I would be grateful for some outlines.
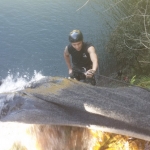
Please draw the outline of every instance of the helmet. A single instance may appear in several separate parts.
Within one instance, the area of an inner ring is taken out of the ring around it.
[[[79,30],[74,30],[70,32],[69,37],[69,41],[72,43],[78,42],[83,40],[83,36],[81,31]]]

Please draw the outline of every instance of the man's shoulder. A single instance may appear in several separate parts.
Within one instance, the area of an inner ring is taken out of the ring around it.
[[[72,46],[73,45],[69,44],[66,46],[68,49],[72,48]]]
[[[87,50],[91,47],[94,47],[92,43],[88,42],[84,42],[84,46],[85,48],[83,49]]]
[[[69,53],[71,53],[72,49],[73,48],[71,44],[68,44],[66,47]]]

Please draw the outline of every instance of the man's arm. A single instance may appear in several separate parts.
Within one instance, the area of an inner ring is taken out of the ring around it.
[[[90,56],[90,58],[92,62],[92,69],[88,70],[86,76],[88,77],[92,77],[93,75],[96,71],[98,67],[98,59],[95,48],[92,46],[88,48],[88,52]]]
[[[69,70],[69,74],[72,73],[72,68],[70,59],[70,55],[68,51],[68,47],[66,45],[64,52],[64,58],[66,62],[67,66]]]

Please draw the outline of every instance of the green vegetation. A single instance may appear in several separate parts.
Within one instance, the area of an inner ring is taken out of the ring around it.
[[[136,78],[136,76],[135,76],[131,79],[130,83],[135,85],[149,89],[150,89],[150,77],[146,76],[144,76]]]
[[[117,68],[118,70],[122,70],[124,75],[127,75],[130,79],[135,75],[137,75],[137,79],[140,76],[147,76],[146,78],[142,78],[138,85],[143,86],[150,87],[145,82],[149,81],[150,77],[150,1],[148,0],[126,0],[122,1],[119,7],[124,11],[125,17],[123,17],[117,27],[112,34],[108,43],[107,48],[108,51],[113,54],[116,59],[117,63]]]

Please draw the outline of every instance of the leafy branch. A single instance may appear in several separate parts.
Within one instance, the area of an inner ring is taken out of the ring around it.
[[[112,34],[107,46],[107,50],[112,53],[113,53],[117,60],[118,67],[119,71],[120,69],[124,70],[133,74],[150,74],[150,70],[147,68],[150,68],[150,17],[150,2],[147,0],[134,0],[132,1],[127,1],[129,7],[127,7],[125,11],[130,12],[128,15],[121,19],[120,23]]]

